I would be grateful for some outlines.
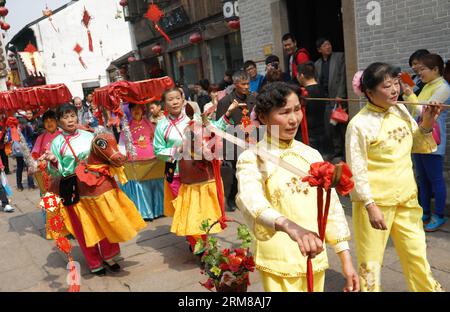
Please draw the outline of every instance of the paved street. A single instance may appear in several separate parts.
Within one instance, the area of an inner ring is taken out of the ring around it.
[[[97,277],[89,274],[78,246],[74,251],[75,259],[81,262],[82,268],[81,292],[99,291],[141,292],[146,291],[180,292],[187,291],[206,291],[198,282],[206,280],[200,273],[198,258],[191,255],[183,237],[177,237],[170,233],[170,218],[162,218],[151,222],[134,240],[121,245],[123,259],[120,263],[124,270],[116,275],[109,274],[104,277]],[[44,225],[41,213],[37,207],[40,192],[27,190],[21,193],[15,190],[13,201],[16,212],[9,214],[0,212],[0,291],[33,291],[54,292],[67,290],[66,277],[66,259],[56,248],[53,241],[44,240]],[[428,254],[435,276],[446,290],[450,290],[450,228],[448,224],[442,231],[427,235]],[[384,291],[407,291],[398,258],[391,242],[386,251],[382,276]],[[327,271],[326,284],[326,291],[341,291],[345,282],[340,272],[339,259],[328,249],[331,268]],[[220,241],[224,247],[235,241],[235,226],[231,225],[220,237]],[[258,279],[258,274],[254,272],[251,276],[251,284],[249,291],[262,291],[262,286]],[[15,187],[15,174],[7,176],[11,185]],[[242,219],[239,212],[229,214],[234,218]],[[349,203],[345,202],[346,212],[350,216]],[[347,218],[351,225],[351,217]]]

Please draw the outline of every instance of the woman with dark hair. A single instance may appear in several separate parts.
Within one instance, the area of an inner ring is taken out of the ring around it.
[[[418,176],[419,192],[419,202],[423,209],[423,220],[426,224],[425,231],[430,232],[436,231],[449,219],[445,217],[446,197],[446,185],[443,173],[444,171],[444,156],[446,152],[447,130],[446,125],[447,115],[447,111],[443,110],[433,125],[433,136],[438,146],[437,150],[431,154],[427,154],[417,153],[413,155],[416,171]],[[404,99],[413,102],[423,102],[436,101],[440,103],[450,103],[450,87],[443,77],[444,71],[444,63],[442,58],[436,54],[428,54],[423,56],[419,59],[418,68],[419,75],[424,84],[422,91],[417,97],[408,85],[404,84],[402,85],[404,92]],[[419,106],[415,109],[418,122],[422,119],[423,111]],[[431,215],[431,199],[433,193],[435,200],[435,213]]]
[[[307,256],[313,256],[314,291],[324,291],[325,271],[328,267],[327,254],[318,234],[317,188],[311,187],[297,176],[271,162],[258,157],[253,151],[249,150],[240,155],[237,165],[237,175],[239,190],[236,201],[256,239],[254,252],[256,267],[260,272],[264,289],[268,291],[307,291]],[[262,124],[267,125],[267,132],[264,139],[258,145],[307,173],[310,169],[311,164],[324,161],[318,151],[294,139],[303,117],[296,87],[282,82],[274,82],[262,88],[254,110]],[[350,233],[342,206],[335,191],[333,191],[325,237],[326,242],[333,246],[341,261],[346,283],[344,291],[359,291],[358,278],[352,264],[349,248]]]
[[[420,125],[413,119],[404,105],[397,105],[400,87],[397,69],[386,63],[373,63],[364,71],[361,78],[355,75],[354,84],[355,93],[359,95],[365,94],[368,100],[367,104],[349,123],[346,135],[346,144],[347,160],[353,173],[355,187],[351,195],[353,210],[354,231],[361,287],[362,291],[381,291],[381,270],[385,248],[389,237],[393,240],[410,291],[441,291],[441,285],[433,278],[430,266],[426,257],[426,244],[422,221],[422,210],[417,199],[417,189],[412,168],[411,153],[430,153],[436,150],[436,144],[431,133],[434,119],[438,117],[440,112],[439,106],[426,106]]]
[[[420,62],[420,58],[431,53],[428,50],[424,49],[419,49],[412,54],[409,59],[409,65],[413,71],[414,73],[413,77],[412,78],[414,82],[416,85],[413,90],[416,95],[419,95],[423,88],[425,84],[420,78],[419,69]]]
[[[113,176],[105,179],[101,185],[92,186],[91,194],[96,194],[97,189],[99,195],[83,196],[71,193],[71,199],[78,197],[80,201],[65,206],[62,210],[65,224],[70,233],[75,236],[91,272],[96,275],[103,275],[107,272],[104,268],[105,264],[111,271],[116,272],[120,271],[120,266],[117,262],[120,251],[119,243],[129,240],[136,236],[138,231],[146,227],[146,224],[140,216],[136,207],[126,195],[116,185]],[[60,191],[78,189],[72,184],[78,184],[79,176],[74,182],[67,178],[73,176],[79,163],[88,159],[93,141],[95,137],[93,133],[79,129],[76,107],[70,104],[64,104],[57,108],[57,120],[63,133],[54,139],[51,146],[51,151],[47,151],[42,158],[49,162],[48,169],[54,176],[61,176]],[[103,168],[111,173],[111,168]],[[108,185],[116,186],[108,190]],[[107,141],[103,147],[107,148]],[[59,196],[64,197],[60,192]]]
[[[56,114],[53,110],[49,110],[43,114],[42,119],[44,125],[45,131],[37,138],[35,143],[31,152],[33,159],[38,160],[47,152],[49,151],[53,140],[62,133],[58,128],[57,123],[57,119]],[[43,211],[43,215],[46,226],[46,238],[49,239],[55,238],[51,231],[48,230],[48,220],[47,215],[45,211]],[[38,171],[34,173],[37,182],[42,181],[42,172]],[[45,194],[49,190],[46,190],[42,183],[38,183],[39,187],[40,187],[41,195]],[[52,178],[50,184],[56,183]]]

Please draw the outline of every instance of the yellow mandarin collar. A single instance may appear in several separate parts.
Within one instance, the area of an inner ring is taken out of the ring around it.
[[[444,78],[443,77],[439,77],[437,78],[425,85],[425,86],[429,86],[430,87],[436,84],[443,82]]]
[[[269,145],[272,145],[280,149],[287,149],[292,148],[294,143],[294,139],[290,140],[289,142],[277,139],[278,138],[272,138],[270,135],[266,134],[265,137],[265,139]]]
[[[383,108],[379,106],[375,105],[370,102],[369,103],[368,101],[366,105],[369,110],[379,113],[384,113],[388,111],[390,109],[388,108]]]

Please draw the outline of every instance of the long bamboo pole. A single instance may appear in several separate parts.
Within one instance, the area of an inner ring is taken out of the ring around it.
[[[365,99],[348,99],[328,98],[315,98],[303,97],[304,100],[311,101],[325,101],[336,102],[357,103],[364,103],[368,101]],[[450,105],[441,103],[437,105],[431,104],[428,102],[417,102],[419,103],[404,101],[399,101],[396,103],[407,105],[411,105],[432,106],[438,106],[448,108],[450,108]]]

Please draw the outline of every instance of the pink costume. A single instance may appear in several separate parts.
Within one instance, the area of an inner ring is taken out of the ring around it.
[[[43,155],[45,152],[50,150],[51,144],[54,139],[62,133],[59,129],[52,134],[47,131],[46,131],[38,137],[32,150],[32,156],[35,160],[36,159]]]
[[[156,126],[147,119],[148,118],[143,118],[141,121],[131,120],[129,126],[132,137],[134,147],[137,155],[135,160],[146,160],[156,158],[153,149],[153,142],[155,127]],[[125,138],[121,137],[121,141]]]

